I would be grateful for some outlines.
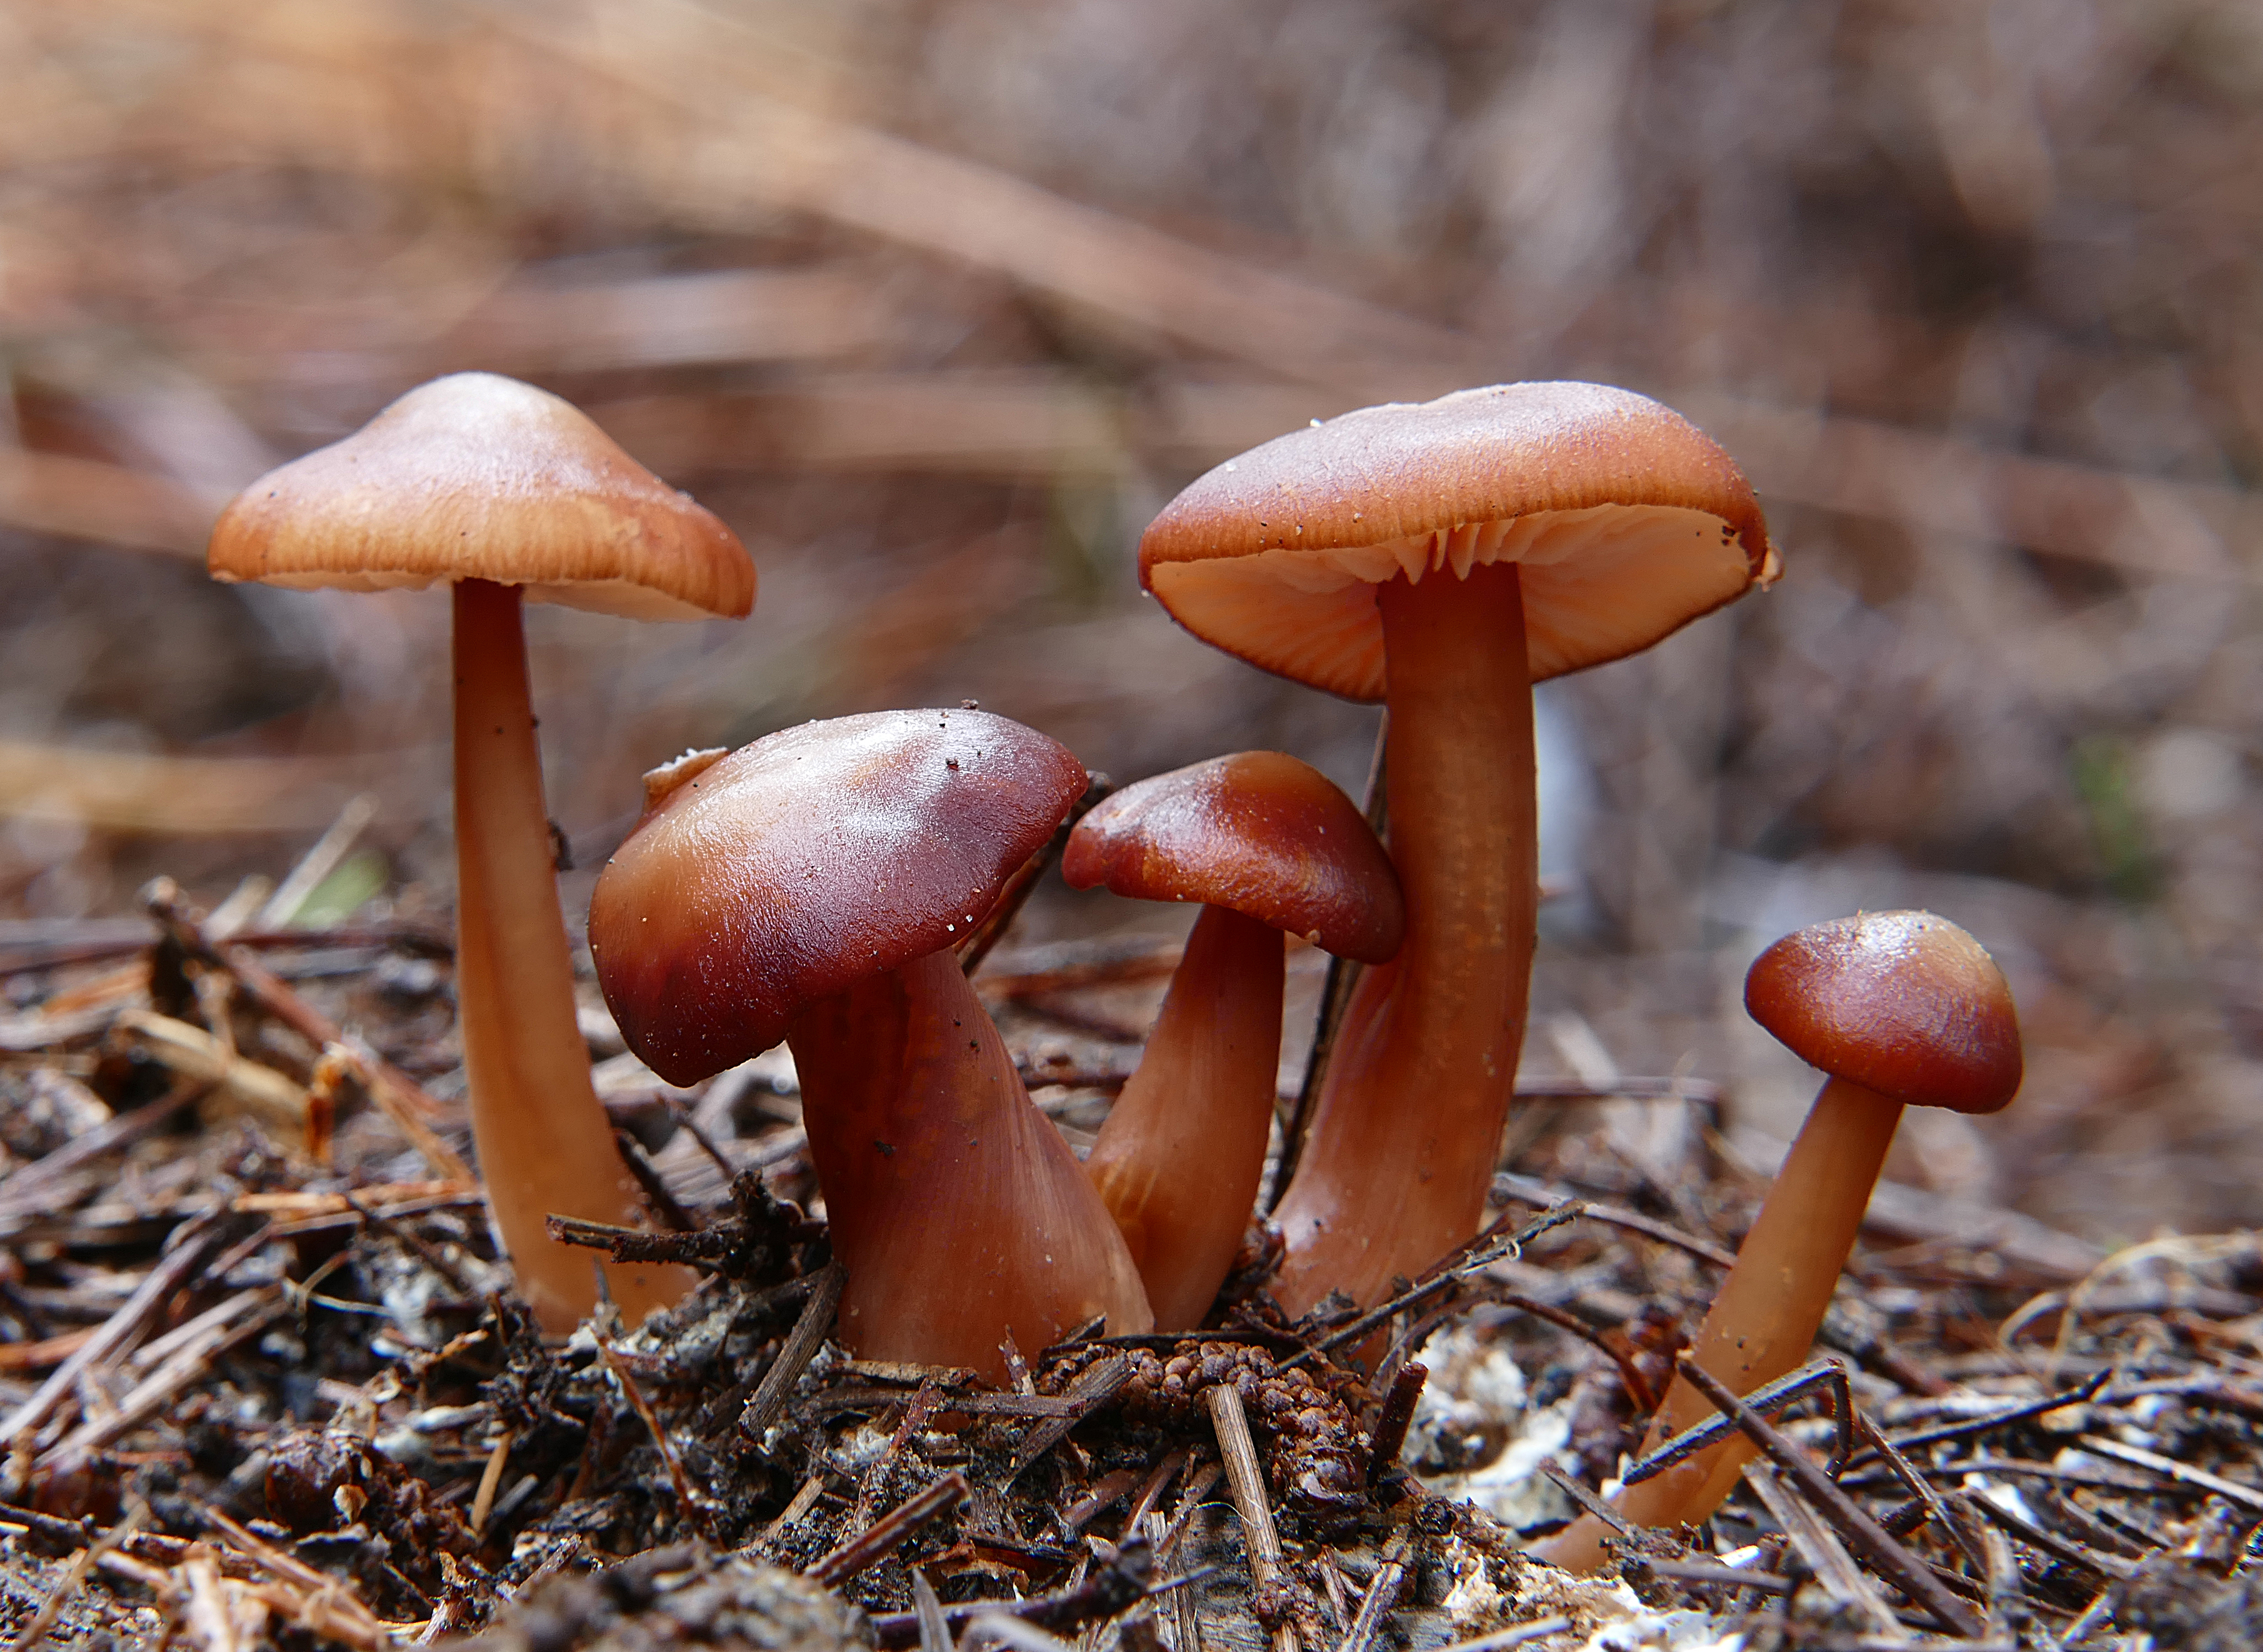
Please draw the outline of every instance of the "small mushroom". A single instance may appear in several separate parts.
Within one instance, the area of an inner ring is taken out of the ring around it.
[[[1808,1357],[1905,1106],[1937,1106],[1971,1115],[1995,1113],[2011,1101],[2023,1076],[2019,1028],[2008,986],[1993,960],[1964,929],[1928,912],[1866,913],[1804,928],[1775,943],[1753,964],[1745,986],[1748,1013],[1803,1059],[1829,1074],[1698,1334],[1693,1352],[1703,1369],[1741,1395],[1793,1370]],[[1727,1494],[1753,1448],[1740,1436],[1623,1491],[1616,1506],[1632,1523],[1665,1526],[1704,1519]],[[1716,1414],[1688,1382],[1676,1379],[1651,1425],[1645,1450]],[[1602,1560],[1601,1522],[1587,1515],[1544,1547],[1544,1556],[1571,1569],[1589,1570]]]
[[[1477,1230],[1513,1088],[1526,1013],[1537,893],[1532,682],[1632,653],[1776,575],[1776,559],[1752,490],[1728,455],[1679,415],[1648,398],[1599,385],[1536,382],[1463,391],[1425,404],[1369,408],[1276,439],[1215,468],[1179,494],[1142,536],[1141,581],[1186,629],[1251,663],[1352,699],[1387,701],[1389,845],[1406,902],[1406,942],[1394,963],[1366,972],[1350,1000],[1297,1170],[1276,1212],[1288,1249],[1276,1291],[1292,1313],[1337,1288],[1368,1302]]]
[[[636,463],[579,411],[547,392],[492,374],[462,373],[435,380],[399,398],[356,434],[278,468],[248,487],[225,510],[211,537],[207,565],[215,579],[363,591],[451,584],[453,596],[455,812],[459,862],[457,992],[474,1138],[493,1221],[523,1294],[547,1331],[569,1330],[596,1300],[592,1253],[549,1238],[546,1214],[633,1224],[640,1205],[589,1078],[588,1052],[576,1026],[570,955],[559,900],[523,643],[522,597],[649,620],[744,617],[755,599],[755,570],[741,545],[721,521]],[[613,1264],[604,1269],[611,1296],[633,1323],[682,1295],[694,1277],[676,1267]]]
[[[1396,875],[1357,807],[1315,768],[1283,754],[1254,751],[1216,759],[1128,785],[1088,812],[1071,834],[1061,865],[1067,883],[1139,899],[1204,902],[1138,1067],[1125,1085],[1085,1165],[1138,1263],[1160,1330],[1198,1325],[1231,1266],[1255,1200],[1273,1113],[1282,1021],[1284,930],[1332,952],[1379,964],[1397,953],[1405,923]]]
[[[1112,1331],[1144,1332],[1153,1318],[1124,1241],[1065,1141],[1030,1101],[1008,1052],[951,949],[994,905],[1006,879],[1046,841],[1089,783],[1083,767],[1058,743],[1006,718],[968,710],[882,712],[802,725],[710,761],[703,753],[654,776],[647,812],[602,872],[591,900],[590,938],[601,985],[631,1049],[670,1083],[690,1084],[786,1040],[800,1075],[806,1126],[837,1255],[848,1270],[839,1334],[862,1355],[1003,1374],[1002,1338],[1034,1352],[1072,1328],[1103,1316]]]

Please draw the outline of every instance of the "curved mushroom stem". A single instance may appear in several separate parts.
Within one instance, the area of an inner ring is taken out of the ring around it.
[[[1032,1354],[1066,1331],[1105,1314],[1110,1332],[1145,1332],[1153,1322],[1135,1268],[1115,1225],[1059,1133],[1031,1104],[995,1028],[951,952],[943,950],[820,1001],[793,1023],[787,1036],[800,1075],[812,1156],[824,1190],[835,1252],[849,1269],[840,1319],[842,1339],[865,1357],[972,1368],[994,1381],[1006,1373],[1000,1344],[1007,1335]]]
[[[1902,1104],[1843,1078],[1833,1078],[1819,1093],[1699,1332],[1692,1353],[1706,1371],[1741,1395],[1795,1369],[1807,1358],[1851,1248],[1903,1110]],[[1667,1526],[1706,1519],[1726,1496],[1754,1447],[1739,1435],[1619,1494],[1614,1505],[1629,1521],[1645,1526]],[[1540,1547],[1543,1557],[1570,1570],[1591,1571],[1603,1561],[1604,1524],[1587,1514]],[[1676,1377],[1646,1433],[1644,1452],[1717,1413],[1684,1379]]]
[[[1334,1288],[1371,1302],[1395,1275],[1411,1276],[1478,1230],[1512,1092],[1527,1007],[1537,886],[1533,711],[1518,569],[1514,563],[1475,566],[1464,581],[1435,570],[1413,585],[1401,576],[1377,588],[1388,664],[1390,848],[1406,901],[1406,940],[1396,961],[1365,972],[1348,1009],[1301,1159],[1277,1212],[1288,1250],[1276,1293],[1290,1313],[1301,1313]]]
[[[1262,1173],[1277,1078],[1283,997],[1283,941],[1272,927],[1221,906],[1205,906],[1194,927],[1140,1061],[1110,1113],[1084,1168],[1121,1231],[1144,1281],[1159,1330],[1182,1330],[1199,1325],[1227,1274],[1244,1235]]]
[[[466,579],[454,585],[454,786],[459,864],[457,992],[474,1139],[493,1221],[523,1294],[546,1331],[568,1331],[596,1302],[596,1253],[550,1239],[543,1218],[552,1213],[633,1226],[640,1206],[590,1080],[588,1054],[577,1026],[570,955],[556,888],[553,845],[543,798],[539,751],[531,710],[518,588]],[[604,1264],[608,1289],[630,1324],[679,1298],[697,1279],[686,1270],[667,1266]]]

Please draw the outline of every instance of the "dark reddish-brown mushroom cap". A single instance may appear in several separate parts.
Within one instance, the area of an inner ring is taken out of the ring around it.
[[[491,373],[454,373],[408,391],[351,436],[276,469],[239,494],[215,526],[207,552],[208,570],[221,581],[252,581],[298,588],[406,589],[469,578],[521,587],[529,599],[639,618],[682,619],[746,616],[755,600],[756,572],[741,544],[719,518],[640,465],[574,406],[534,386]]]
[[[1381,963],[1396,955],[1404,935],[1404,908],[1397,876],[1369,824],[1347,797],[1315,768],[1283,753],[1251,752],[1217,758],[1128,785],[1088,812],[1071,835],[1061,863],[1066,882],[1081,890],[1103,883],[1116,894],[1147,900],[1191,901],[1228,908],[1276,928],[1296,934],[1330,953]]]
[[[1961,927],[1927,912],[1901,911],[1861,914],[1804,928],[1772,945],[1753,965],[1746,984],[1746,1006],[1755,1021],[1810,1064],[1906,1105],[1933,1105],[1970,1114],[1994,1113],[2011,1101],[2022,1078],[2022,1057],[2015,1010],[2007,984],[1992,956]]]
[[[1140,544],[1141,581],[1182,625],[1207,642],[1264,668],[1353,699],[1382,698],[1386,674],[1374,587],[1400,574],[1465,577],[1471,564],[1511,561],[1521,566],[1530,674],[1536,681],[1633,653],[1779,573],[1753,491],[1728,454],[1676,412],[1630,391],[1573,381],[1471,388],[1428,403],[1370,407],[1278,437],[1218,466],[1183,489],[1146,529]]]
[[[1009,719],[976,711],[894,711],[808,724],[770,735],[712,762],[686,765],[679,783],[660,794],[600,876],[590,903],[589,935],[601,986],[631,1048],[666,1080],[683,1085],[722,1070],[776,1044],[802,1010],[860,980],[955,944],[994,902],[1006,878],[1045,842],[1089,783],[1085,768],[1059,743]]]

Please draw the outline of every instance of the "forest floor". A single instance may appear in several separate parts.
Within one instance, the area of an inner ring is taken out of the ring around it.
[[[826,1338],[839,1290],[810,1180],[791,1065],[775,1053],[688,1092],[669,1089],[625,1054],[593,997],[583,1022],[624,1151],[652,1192],[651,1226],[708,1277],[680,1306],[631,1330],[606,1310],[568,1339],[541,1338],[514,1301],[452,1141],[463,1132],[445,936],[407,920],[311,931],[260,927],[250,902],[199,915],[159,888],[140,936],[111,921],[0,954],[12,1008],[0,1023],[0,1218],[7,1458],[0,1607],[21,1646],[177,1642],[210,1648],[489,1634],[511,1648],[644,1644],[842,1634],[936,1647],[972,1622],[1008,1644],[1348,1648],[1381,1645],[1864,1647],[2238,1644],[2263,1618],[2244,1559],[2263,1515],[2263,1266],[2248,1236],[2161,1240],[2113,1253],[2010,1215],[1908,1241],[1888,1189],[1824,1333],[1818,1381],[1759,1425],[1790,1467],[1759,1467],[1707,1528],[1630,1539],[1614,1576],[1575,1580],[1521,1554],[1619,1472],[1754,1202],[1755,1179],[1710,1149],[1718,1095],[1703,1076],[1528,1084],[1496,1180],[1493,1224],[1377,1315],[1283,1321],[1265,1296],[1256,1250],[1203,1331],[1031,1348],[1002,1392],[952,1372],[856,1360]],[[1136,1057],[1139,1021],[1171,952],[1139,940],[999,949],[977,971],[1040,1106],[1083,1143]],[[1688,1120],[1686,1172],[1668,1179],[1625,1144],[1660,1140],[1659,1117]],[[864,1612],[862,1629],[815,1591],[762,1569],[801,1573]],[[1912,1568],[1947,1595],[1921,1602]]]

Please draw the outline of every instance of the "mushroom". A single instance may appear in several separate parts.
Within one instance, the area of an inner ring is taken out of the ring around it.
[[[1396,875],[1358,809],[1318,770],[1283,753],[1253,752],[1218,758],[1142,781],[1115,793],[1087,814],[1071,834],[1061,862],[1065,878],[1078,889],[1101,884],[1130,898],[1204,902],[1141,1058],[1105,1122],[1085,1166],[1137,1261],[1160,1330],[1198,1325],[1230,1268],[1254,1202],[1273,1115],[1282,1021],[1284,930],[1332,952],[1379,964],[1397,953],[1405,922]]]
[[[522,597],[642,618],[692,619],[748,613],[756,578],[745,550],[720,520],[640,466],[571,405],[531,386],[472,372],[438,379],[404,394],[356,434],[269,473],[230,503],[211,536],[207,566],[218,580],[361,590],[453,585],[455,814],[459,862],[457,993],[474,1138],[494,1224],[523,1293],[546,1330],[568,1330],[596,1300],[592,1254],[549,1238],[543,1218],[551,1212],[615,1224],[634,1223],[640,1204],[589,1078],[588,1053],[576,1025],[571,959],[559,899],[523,644]],[[611,1295],[632,1322],[682,1295],[693,1276],[675,1267],[615,1264],[604,1269]]]
[[[683,761],[653,776],[647,812],[602,872],[590,904],[590,937],[601,985],[631,1048],[670,1083],[691,1083],[786,1040],[799,1071],[806,1126],[837,1255],[848,1270],[839,1330],[845,1345],[871,1358],[968,1367],[994,1379],[1003,1374],[1002,1338],[1033,1350],[1101,1316],[1116,1332],[1144,1332],[1153,1319],[1124,1244],[1065,1141],[1030,1103],[1007,1050],[951,949],[991,907],[1006,879],[1046,841],[1088,784],[1083,766],[1053,740],[1003,718],[969,710],[871,713],[786,729],[713,761]]]
[[[1288,1248],[1277,1292],[1293,1313],[1337,1288],[1364,1302],[1469,1237],[1479,1226],[1522,1042],[1537,898],[1531,682],[1634,653],[1778,574],[1758,504],[1730,457],[1677,415],[1643,396],[1601,386],[1541,382],[1464,391],[1427,404],[1373,407],[1279,437],[1212,470],[1176,496],[1140,543],[1141,581],[1194,634],[1254,664],[1355,700],[1385,699],[1389,713],[1388,839],[1406,898],[1406,942],[1395,962],[1365,972],[1348,1007],[1298,1165],[1277,1211]]]
[[[2015,1007],[1996,963],[1964,929],[1930,913],[1905,911],[1862,914],[1801,929],[1765,950],[1746,976],[1746,1004],[1753,1019],[1806,1062],[1829,1073],[1698,1333],[1692,1353],[1704,1370],[1741,1395],[1795,1369],[1808,1357],[1905,1106],[1936,1106],[1974,1115],[1996,1112],[2011,1101],[2023,1076]],[[1629,1521],[1650,1526],[1703,1520],[1732,1487],[1753,1447],[1739,1436],[1622,1491],[1616,1506]],[[1688,1381],[1676,1378],[1649,1428],[1645,1451],[1717,1413]],[[1590,1514],[1549,1541],[1544,1556],[1571,1569],[1588,1570],[1602,1560],[1602,1524]]]

